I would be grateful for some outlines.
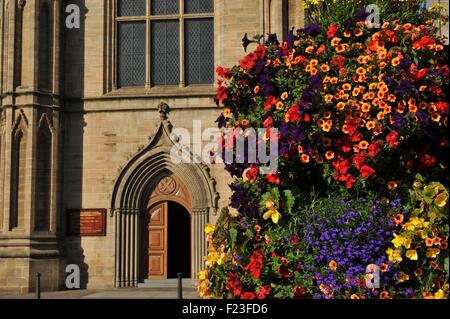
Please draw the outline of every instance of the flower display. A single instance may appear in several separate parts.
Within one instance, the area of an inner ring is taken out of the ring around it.
[[[423,179],[419,174],[411,192],[412,205],[404,221],[397,223],[391,243],[395,248],[388,248],[386,252],[391,262],[405,271],[397,275],[397,281],[402,284],[399,289],[391,289],[391,294],[411,294],[407,297],[438,299],[448,298],[448,269],[449,265],[448,238],[448,191],[441,183],[433,183],[425,184]],[[409,287],[417,287],[414,291]],[[395,251],[396,256],[392,257]]]
[[[200,294],[206,298],[347,298],[351,299],[444,298],[448,297],[448,228],[443,225],[448,204],[448,116],[449,110],[447,90],[449,75],[447,48],[431,20],[417,19],[421,24],[416,25],[396,19],[383,21],[378,29],[364,23],[368,13],[355,7],[353,16],[330,21],[318,19],[295,32],[291,31],[286,41],[279,41],[273,33],[262,43],[244,36],[243,43],[247,50],[252,42],[257,42],[255,50],[247,54],[231,69],[218,68],[219,81],[216,101],[223,109],[216,123],[224,130],[219,151],[236,154],[235,138],[240,137],[249,145],[248,128],[266,128],[265,141],[278,143],[278,169],[270,171],[268,166],[245,155],[239,161],[225,163],[225,169],[234,179],[231,188],[230,208],[224,209],[215,228],[207,226],[209,247],[206,259],[207,268],[201,273]],[[278,134],[267,134],[276,129]]]

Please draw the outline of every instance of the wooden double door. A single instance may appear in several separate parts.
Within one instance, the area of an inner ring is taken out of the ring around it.
[[[159,279],[176,278],[178,273],[182,272],[185,279],[190,277],[191,258],[190,243],[190,214],[183,206],[174,202],[165,201],[155,205],[149,210],[148,227],[148,279]]]

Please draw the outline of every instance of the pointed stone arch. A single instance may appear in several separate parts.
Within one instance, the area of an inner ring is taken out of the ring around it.
[[[14,123],[12,131],[11,152],[10,192],[9,223],[9,230],[11,231],[23,227],[23,225],[25,214],[25,195],[26,171],[27,167],[26,162],[27,155],[28,121],[22,109],[20,111],[18,117]]]
[[[43,113],[38,122],[36,140],[36,160],[35,165],[36,169],[35,176],[35,186],[36,184],[35,196],[34,227],[33,225],[34,231],[50,231],[51,217],[52,172],[53,160],[52,162],[53,134],[53,128],[46,113]]]
[[[176,164],[171,160],[170,151],[175,144],[172,139],[171,132],[171,125],[167,118],[162,116],[160,125],[155,136],[151,140],[148,145],[128,162],[121,172],[114,187],[111,204],[111,213],[115,215],[116,235],[116,274],[115,283],[116,287],[128,287],[137,285],[140,271],[138,250],[141,234],[140,215],[146,213],[149,197],[159,181],[166,176],[174,175],[189,187],[191,207],[186,207],[191,214],[191,249],[192,253],[191,272],[191,277],[195,278],[197,272],[202,268],[203,258],[206,254],[206,242],[203,230],[209,219],[210,214],[215,214],[218,207],[218,194],[215,188],[215,181],[210,175],[208,166],[201,164]]]

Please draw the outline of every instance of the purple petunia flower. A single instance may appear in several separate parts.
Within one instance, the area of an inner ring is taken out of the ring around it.
[[[318,35],[322,32],[321,26],[319,24],[315,23],[309,23],[303,28],[298,31],[302,32],[307,35],[310,36],[314,37]]]

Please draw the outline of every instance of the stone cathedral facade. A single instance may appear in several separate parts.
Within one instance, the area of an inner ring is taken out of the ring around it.
[[[66,265],[79,266],[82,288],[134,287],[145,280],[172,278],[181,270],[187,278],[194,278],[202,266],[206,245],[203,229],[206,223],[214,223],[221,208],[228,206],[230,180],[222,165],[190,164],[173,164],[169,155],[173,142],[171,135],[172,128],[185,128],[192,133],[194,120],[200,121],[203,128],[216,127],[215,120],[220,112],[214,101],[216,76],[214,71],[217,66],[233,66],[244,54],[241,42],[242,36],[272,33],[285,34],[290,27],[303,25],[303,2],[296,0],[34,0],[0,0],[0,291],[26,293],[34,288],[35,274],[42,273],[42,287],[46,290],[65,289]],[[91,210],[102,213],[103,233],[92,236],[71,233],[74,223],[71,212],[88,215]],[[79,23],[66,24],[71,5],[79,9]]]

